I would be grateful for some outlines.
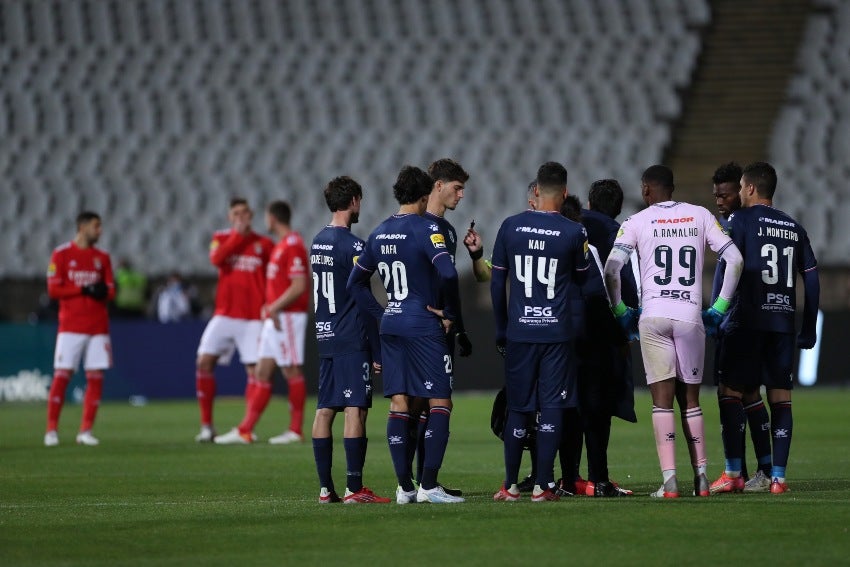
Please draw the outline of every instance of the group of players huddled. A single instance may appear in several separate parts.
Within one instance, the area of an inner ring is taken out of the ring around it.
[[[590,186],[587,210],[567,189],[567,171],[560,163],[546,162],[528,188],[528,210],[506,218],[499,229],[490,261],[485,260],[481,237],[472,222],[463,237],[477,281],[490,281],[496,350],[504,357],[505,378],[501,409],[494,408],[494,429],[503,438],[505,475],[494,501],[517,501],[526,490],[534,503],[580,494],[602,498],[632,495],[609,478],[607,453],[612,416],[635,422],[629,342],[639,340],[653,405],[652,419],[663,484],[650,496],[673,499],[681,495],[675,465],[675,399],[694,469],[694,496],[743,491],[783,493],[792,431],[792,365],[796,349],[814,347],[819,290],[816,262],[805,229],[771,204],[777,183],[775,170],[768,163],[726,164],[712,178],[721,222],[702,207],[672,200],[673,172],[663,165],[650,166],[641,176],[641,195],[647,207],[618,225],[624,194],[616,179],[599,180]],[[273,374],[279,367],[288,383],[291,424],[286,432],[269,440],[273,444],[301,443],[306,391],[302,368],[311,276],[320,362],[318,404],[311,434],[322,503],[390,503],[363,485],[367,414],[372,402],[372,377],[380,372],[389,407],[386,436],[397,480],[395,502],[463,503],[462,491],[444,487],[437,479],[448,444],[455,353],[468,357],[473,349],[464,327],[455,261],[459,236],[444,215],[461,201],[469,175],[454,159],[439,159],[426,170],[403,166],[392,189],[400,208],[362,241],[350,231],[359,216],[364,191],[351,177],[334,177],[323,190],[332,220],[314,238],[308,252],[300,235],[291,229],[288,203],[276,200],[265,208],[265,222],[277,243],[251,230],[252,212],[244,198],[230,200],[230,229],[214,233],[209,260],[220,270],[215,309],[198,347],[196,387],[202,421],[198,441],[247,445],[256,441],[253,429],[271,399]],[[106,305],[115,292],[109,255],[95,247],[102,228],[99,215],[86,211],[77,217],[77,237],[54,250],[48,274],[48,292],[61,303],[45,445],[58,445],[57,424],[70,377],[82,359],[88,380],[78,444],[98,445],[91,431],[99,402],[104,370],[111,365]],[[716,338],[715,374],[726,463],[724,473],[713,484],[708,481],[703,417],[699,399],[706,335]],[[238,426],[219,436],[213,425],[214,365],[228,362],[237,349],[247,372],[245,417]],[[347,488],[340,498],[332,481],[332,425],[337,412],[343,412]],[[702,310],[702,272],[706,246],[720,256],[709,307]],[[749,478],[744,460],[745,432],[749,424],[759,470]],[[795,332],[797,274],[802,275],[805,297],[802,332]],[[374,297],[370,281],[376,271],[386,293],[386,305]],[[518,481],[524,449],[532,454],[532,475]],[[588,479],[578,475],[582,444],[587,448]],[[555,455],[560,455],[561,479],[554,480]],[[760,396],[764,385],[771,414]]]

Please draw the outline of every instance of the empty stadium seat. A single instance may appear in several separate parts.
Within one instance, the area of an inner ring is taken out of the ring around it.
[[[412,0],[255,0],[250,2],[141,0],[134,2],[48,2],[24,0],[5,3],[0,13],[0,67],[4,89],[0,127],[0,164],[9,201],[21,212],[20,222],[6,228],[23,234],[39,214],[66,228],[71,206],[95,208],[121,232],[107,239],[123,255],[141,255],[152,275],[176,269],[214,274],[206,259],[206,244],[213,229],[226,226],[226,203],[233,194],[245,195],[259,212],[270,198],[286,198],[294,205],[295,225],[308,237],[328,220],[320,190],[331,177],[349,173],[365,184],[366,199],[359,232],[364,233],[396,207],[389,190],[401,164],[425,165],[438,157],[455,156],[472,174],[462,216],[475,219],[489,245],[502,218],[525,205],[525,186],[543,160],[562,160],[570,171],[570,189],[585,197],[590,181],[617,174],[628,187],[647,164],[659,161],[681,110],[680,91],[689,84],[700,49],[700,28],[711,21],[708,0],[539,0],[416,1]],[[44,258],[55,243],[32,242],[24,261],[3,265],[4,276],[40,276],[45,268],[34,247],[44,244]],[[847,145],[846,135],[811,143],[837,153]],[[627,192],[627,208],[637,206],[636,192]],[[36,204],[29,194],[52,197]]]

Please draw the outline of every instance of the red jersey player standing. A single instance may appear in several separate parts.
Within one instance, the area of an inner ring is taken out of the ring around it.
[[[194,439],[199,442],[212,442],[215,436],[212,417],[213,404],[216,390],[214,371],[216,363],[229,364],[234,350],[238,350],[241,361],[245,366],[248,379],[246,391],[246,403],[250,402],[256,386],[254,371],[257,360],[259,336],[262,325],[261,315],[265,285],[265,270],[274,245],[271,240],[252,231],[251,222],[253,214],[244,198],[232,198],[228,216],[231,226],[229,230],[216,231],[210,246],[210,261],[219,271],[214,315],[207,325],[200,341],[197,354],[196,390],[201,414],[201,431]]]
[[[251,443],[255,439],[253,429],[272,396],[272,377],[276,368],[280,366],[288,383],[290,416],[290,428],[283,433],[268,440],[273,444],[286,444],[303,441],[303,419],[306,396],[306,387],[302,369],[309,297],[307,252],[301,235],[290,228],[291,211],[287,202],[275,201],[267,206],[266,215],[267,228],[279,239],[273,250],[266,272],[266,302],[263,310],[266,318],[261,333],[256,377],[257,383],[253,394],[248,400],[245,417],[238,427],[214,440],[219,444],[240,444]]]
[[[82,421],[76,440],[77,444],[93,446],[100,442],[92,435],[91,430],[101,398],[104,370],[110,367],[112,360],[108,324],[107,302],[114,298],[115,290],[110,255],[94,246],[103,231],[100,216],[93,212],[82,212],[76,218],[77,232],[74,239],[58,247],[53,251],[48,272],[48,295],[59,302],[59,322],[54,361],[54,377],[49,393],[47,409],[47,430],[43,441],[47,447],[59,445],[57,427],[68,384],[82,358],[87,381]]]

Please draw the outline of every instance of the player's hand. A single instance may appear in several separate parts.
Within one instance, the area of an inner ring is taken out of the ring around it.
[[[382,370],[382,366],[381,363],[377,362],[373,362],[372,365],[373,370],[373,374],[380,374]]]
[[[448,333],[451,329],[453,325],[453,321],[445,317],[444,310],[434,308],[430,306],[426,306],[426,309],[440,318],[445,333]]]
[[[724,315],[713,307],[710,307],[702,312],[702,318],[705,329],[706,336],[710,337],[714,337],[717,335],[719,327],[723,319]]]
[[[240,234],[247,234],[250,228],[250,220],[243,218],[236,218],[231,224],[231,228],[236,232]]]
[[[279,309],[267,308],[267,314],[268,312],[267,318],[271,320],[276,331],[281,331],[282,329],[279,316],[281,312]]]
[[[100,281],[95,283],[82,286],[81,290],[81,294],[89,296],[97,300],[104,300],[108,295],[108,286],[102,281]]]
[[[483,243],[480,235],[470,226],[463,240],[463,242],[473,260],[483,257]]]
[[[502,338],[497,338],[496,343],[496,349],[499,354],[505,359],[506,353],[506,339]]]
[[[463,357],[467,357],[471,355],[472,351],[472,344],[466,332],[457,332],[457,342],[459,349],[459,356]]]
[[[802,332],[798,335],[796,342],[798,348],[806,350],[811,349],[815,346],[816,340],[816,336],[814,333],[810,334]]]

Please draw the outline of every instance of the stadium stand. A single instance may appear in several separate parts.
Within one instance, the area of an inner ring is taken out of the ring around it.
[[[107,223],[102,244],[117,258],[130,257],[152,275],[175,270],[201,275],[211,274],[205,247],[212,230],[225,224],[226,201],[233,193],[247,196],[257,209],[273,198],[287,198],[295,208],[295,227],[310,236],[327,217],[319,190],[330,177],[346,173],[359,179],[366,189],[362,233],[394,209],[388,188],[403,163],[426,164],[437,157],[456,156],[472,174],[461,218],[475,217],[490,244],[500,219],[524,205],[524,187],[542,161],[556,159],[568,165],[571,188],[583,198],[591,180],[613,175],[632,188],[645,165],[660,161],[681,108],[680,93],[689,84],[700,50],[700,29],[712,19],[708,0],[540,0],[485,0],[420,2],[409,0],[214,0],[199,2],[168,0],[50,2],[11,0],[0,3],[0,194],[3,198],[0,227],[5,236],[0,278],[41,276],[52,247],[73,234],[72,219],[81,207],[99,210]],[[633,191],[626,208],[636,209]]]
[[[777,192],[776,204],[806,225],[820,263],[827,265],[846,265],[850,260],[850,206],[847,202],[847,180],[850,176],[850,3],[837,0],[816,0],[814,10],[809,16],[797,58],[796,71],[789,83],[786,100],[776,121],[769,145],[769,157],[776,165],[783,191]]]

